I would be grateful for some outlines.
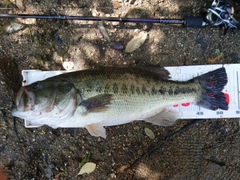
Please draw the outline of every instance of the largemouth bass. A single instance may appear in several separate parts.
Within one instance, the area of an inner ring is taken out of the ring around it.
[[[168,80],[166,73],[156,73],[155,71],[133,68],[114,68],[92,69],[67,73],[36,82],[21,88],[17,94],[16,103],[17,108],[12,111],[13,116],[19,117],[38,125],[48,125],[54,128],[67,126],[78,127],[85,127],[94,136],[100,136],[106,138],[106,132],[104,126],[113,126],[128,123],[134,120],[144,120],[150,123],[162,126],[172,125],[178,119],[178,112],[167,107],[178,103],[191,102],[208,109],[215,110],[219,109],[227,110],[228,106],[226,99],[222,91],[227,82],[227,75],[224,67],[218,69],[194,78],[185,82],[180,82]]]

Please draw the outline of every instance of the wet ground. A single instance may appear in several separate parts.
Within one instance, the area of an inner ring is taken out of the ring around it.
[[[134,122],[129,124],[113,127],[107,127],[107,139],[93,137],[84,129],[53,129],[46,126],[34,129],[26,129],[22,119],[14,119],[11,114],[17,91],[21,84],[20,71],[26,69],[55,70],[63,69],[63,62],[72,62],[74,65],[73,69],[80,69],[107,66],[121,66],[154,65],[167,66],[239,63],[240,47],[240,37],[239,30],[231,31],[225,36],[223,27],[210,27],[193,29],[175,25],[122,23],[114,22],[103,22],[112,41],[120,42],[125,46],[138,31],[143,30],[148,31],[148,38],[142,46],[132,53],[127,53],[123,50],[116,50],[111,47],[98,28],[98,22],[86,21],[34,20],[0,19],[0,131],[0,162],[10,179],[120,179],[162,180],[167,179],[239,179],[240,153],[240,142],[239,119],[210,119],[198,122],[189,120],[178,121],[171,127],[160,127],[142,122]],[[55,15],[104,16],[153,17],[180,18],[187,15],[196,16],[200,14],[201,7],[212,1],[174,0],[109,0],[97,1],[93,0],[81,1],[49,0],[14,1],[2,0],[0,4],[0,13],[19,13]],[[90,153],[89,161],[96,163],[98,168],[92,173],[75,177],[79,171],[79,163]],[[155,135],[155,139],[150,139],[144,132],[145,127],[151,129]],[[238,2],[234,1],[235,13],[240,15]],[[184,128],[182,132],[177,131]]]

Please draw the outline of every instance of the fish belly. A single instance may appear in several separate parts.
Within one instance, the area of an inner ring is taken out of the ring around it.
[[[159,96],[151,96],[131,97],[127,96],[119,98],[119,97],[114,98],[108,106],[106,110],[102,112],[92,112],[88,113],[84,107],[80,106],[76,109],[75,114],[68,121],[64,122],[58,126],[63,127],[66,125],[74,127],[85,127],[86,125],[99,123],[101,122],[103,126],[112,126],[124,124],[131,122],[135,120],[144,120],[155,115],[160,113],[162,110],[170,105],[175,105],[173,104],[184,102],[187,100],[193,102],[195,99],[195,97],[188,96],[182,97],[163,97]]]

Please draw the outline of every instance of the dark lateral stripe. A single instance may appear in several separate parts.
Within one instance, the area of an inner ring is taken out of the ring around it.
[[[133,84],[129,85],[124,83],[120,84],[114,83],[112,85],[108,83],[101,87],[101,85],[96,85],[95,90],[99,93],[103,93],[107,94],[111,92],[115,93],[113,94],[121,93],[126,94],[128,93],[134,95],[134,94],[141,95],[167,95],[174,96],[172,95],[186,94],[195,93],[198,91],[197,90],[195,87],[187,86],[176,85],[178,86],[171,85],[167,86],[163,85],[159,87],[156,88],[155,86],[149,87],[148,87],[145,85],[135,85]]]
[[[130,87],[130,92],[133,94],[135,94],[135,87],[136,86],[132,85]]]
[[[158,92],[162,95],[166,95],[165,94],[167,91],[167,89],[165,87],[161,86]],[[169,93],[170,92],[168,92],[168,93]]]
[[[113,91],[116,95],[118,92],[118,87],[117,83],[114,83],[113,86]]]
[[[122,93],[127,94],[128,93],[128,89],[126,84],[122,84],[122,88],[121,89]]]
[[[151,94],[154,95],[156,95],[158,92],[156,88],[155,87],[154,85],[151,90]]]
[[[145,85],[142,85],[142,94],[150,94],[149,91]]]
[[[172,92],[174,93],[174,95],[183,94],[195,93],[198,91],[194,88],[190,87],[183,87],[175,86],[177,87],[173,90],[175,91],[169,91]]]

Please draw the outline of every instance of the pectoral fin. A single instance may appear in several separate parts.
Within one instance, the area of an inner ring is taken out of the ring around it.
[[[144,121],[157,125],[162,126],[169,126],[173,124],[174,124],[174,123],[178,118],[178,112],[172,109],[164,108],[161,112],[151,117],[150,117]]]
[[[104,138],[106,138],[106,130],[103,126],[102,123],[98,123],[94,124],[91,124],[86,126],[86,128],[91,135],[94,136],[98,136],[96,137],[100,136]]]
[[[91,112],[101,112],[106,111],[108,107],[106,106],[110,104],[112,97],[112,95],[110,94],[101,94],[103,95],[98,95],[90,98],[86,100],[84,100],[78,105],[83,106],[86,108],[86,109],[88,113]]]

